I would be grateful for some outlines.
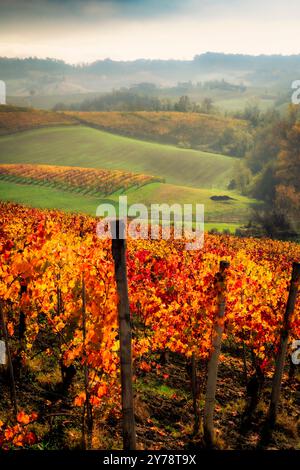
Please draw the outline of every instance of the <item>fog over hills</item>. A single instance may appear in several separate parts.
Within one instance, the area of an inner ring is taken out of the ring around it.
[[[24,96],[32,94],[44,95],[98,92],[106,92],[116,88],[131,86],[137,83],[152,83],[160,87],[169,87],[174,86],[179,82],[203,82],[223,79],[234,84],[243,84],[247,86],[283,89],[290,86],[290,82],[300,78],[300,55],[285,56],[281,55],[265,55],[255,56],[236,54],[208,53],[195,56],[193,60],[150,60],[142,59],[131,61],[114,61],[109,59],[101,60],[91,63],[72,65],[60,60],[32,58],[21,59],[4,57],[0,58],[0,79],[6,81],[9,95],[15,95]]]

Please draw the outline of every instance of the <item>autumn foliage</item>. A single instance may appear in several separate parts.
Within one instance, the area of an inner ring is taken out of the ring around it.
[[[9,106],[0,106],[0,135],[2,135],[38,128],[42,127],[68,125],[76,124],[76,120],[62,114],[49,111],[37,110],[29,108],[24,108]]]
[[[186,252],[184,240],[128,240],[128,256],[127,261],[130,305],[133,325],[133,352],[135,369],[144,373],[153,368],[160,372],[160,366],[154,358],[156,353],[169,350],[189,358],[193,354],[206,362],[211,353],[212,335],[218,300],[218,285],[216,278],[221,260],[231,261],[227,279],[227,306],[225,318],[225,338],[238,348],[246,348],[251,352],[255,365],[264,374],[273,369],[289,287],[292,261],[300,259],[300,245],[269,240],[241,239],[228,236],[207,235],[203,250]],[[89,381],[88,395],[91,405],[100,409],[105,413],[111,410],[118,413],[120,402],[117,309],[117,299],[110,240],[98,240],[96,233],[96,220],[87,216],[66,214],[56,211],[44,211],[11,204],[1,204],[0,251],[0,297],[11,339],[17,341],[21,311],[25,316],[26,340],[21,354],[24,366],[46,337],[51,337],[51,349],[45,341],[43,353],[53,355],[67,367],[75,363],[78,368],[88,366]],[[299,303],[292,324],[291,339],[300,339]],[[83,339],[82,284],[84,280],[86,297],[86,335]],[[74,406],[83,406],[88,396],[83,386],[74,397]],[[19,424],[27,424],[25,415],[18,419]]]
[[[155,181],[162,181],[161,179],[141,174],[136,174],[119,170],[111,170],[88,168],[60,166],[24,164],[0,164],[0,177],[25,184],[38,184],[45,185],[52,184],[58,187],[69,190],[83,192],[86,194],[93,194],[97,193],[106,195],[121,190],[126,190],[134,187],[136,188]]]
[[[34,412],[28,415],[24,411],[20,411],[17,416],[17,423],[14,425],[9,425],[0,420],[0,449],[7,450],[18,448],[29,447],[37,442],[37,436],[33,431],[29,429],[29,425],[37,420],[38,416],[37,413]]]

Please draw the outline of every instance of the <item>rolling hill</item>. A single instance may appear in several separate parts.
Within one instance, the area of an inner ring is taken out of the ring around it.
[[[243,156],[251,139],[251,131],[249,123],[241,119],[191,112],[170,112],[162,111],[156,112],[148,111],[128,112],[106,111],[98,112],[80,112],[71,111],[63,113],[67,118],[79,120],[82,124],[118,134],[145,140],[175,145],[185,148],[193,148],[199,150],[209,151],[236,156]]]
[[[27,131],[15,135],[3,136],[0,141],[0,163],[28,163],[58,165],[79,166],[90,168],[117,169],[137,173],[141,173],[164,178],[167,183],[198,188],[215,188],[226,189],[232,177],[236,159],[222,155],[186,149],[180,149],[172,146],[140,141],[81,126],[67,126],[65,127],[54,127]]]

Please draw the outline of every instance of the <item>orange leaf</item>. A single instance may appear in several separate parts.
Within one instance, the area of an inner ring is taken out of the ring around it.
[[[26,414],[22,411],[18,413],[17,417],[17,421],[20,423],[25,424],[29,424],[30,420],[30,416]]]

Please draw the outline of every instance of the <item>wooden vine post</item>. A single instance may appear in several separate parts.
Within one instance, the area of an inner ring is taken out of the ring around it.
[[[18,411],[17,409],[17,405],[16,390],[14,372],[12,360],[9,343],[9,338],[6,325],[4,314],[1,303],[0,304],[0,322],[2,331],[4,338],[5,347],[8,361],[8,366],[10,377],[11,398],[15,419],[17,416]]]
[[[215,442],[214,421],[215,400],[216,392],[218,370],[219,358],[221,350],[222,338],[224,327],[224,320],[226,305],[226,272],[230,265],[228,261],[220,261],[220,270],[216,277],[217,285],[218,283],[218,309],[216,321],[214,327],[212,343],[212,351],[208,365],[207,378],[206,393],[204,411],[204,439],[207,446],[209,447],[213,446]]]
[[[115,275],[117,287],[118,299],[118,319],[119,325],[120,357],[121,383],[123,426],[123,446],[124,450],[136,450],[136,439],[134,409],[133,388],[132,353],[132,338],[130,314],[129,307],[128,290],[126,260],[126,247],[125,232],[126,228],[123,220],[117,220],[116,222],[112,222],[111,231],[115,235],[112,240],[112,252],[115,268]],[[116,224],[115,231],[113,227],[114,223]]]
[[[268,422],[270,428],[274,427],[276,423],[277,411],[280,398],[281,387],[288,347],[288,339],[290,331],[290,324],[295,308],[299,286],[300,278],[300,263],[293,263],[293,268],[288,300],[284,316],[278,353],[276,360],[275,370],[273,380]]]

